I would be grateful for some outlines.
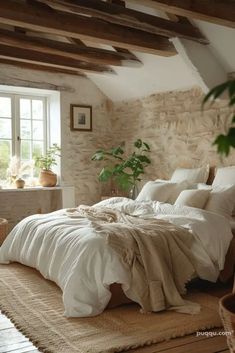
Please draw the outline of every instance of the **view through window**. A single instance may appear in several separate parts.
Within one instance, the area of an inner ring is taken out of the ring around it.
[[[46,149],[47,134],[47,121],[46,117],[47,113],[47,101],[46,97],[4,94],[0,92],[0,181],[6,180],[8,167],[12,156],[18,157],[21,162],[25,164],[30,163],[34,157],[44,153]],[[29,173],[25,171],[26,174]]]

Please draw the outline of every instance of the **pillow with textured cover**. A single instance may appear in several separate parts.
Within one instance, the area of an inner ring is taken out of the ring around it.
[[[231,185],[235,185],[235,166],[230,166],[228,167],[218,168],[213,182],[212,185],[212,186]]]
[[[194,190],[189,189],[191,190],[185,190],[181,192],[177,199],[175,203],[175,205],[182,206],[186,206],[198,208],[203,209],[208,199],[210,194],[210,190],[198,189],[199,190],[192,189]]]
[[[171,182],[178,182],[187,181],[191,183],[206,183],[208,179],[209,173],[209,165],[208,165],[206,166],[205,166],[198,168],[189,169],[179,168],[175,170],[171,178]]]
[[[235,185],[229,185],[225,186],[213,186],[212,190],[211,190],[209,198],[205,206],[205,210],[211,211],[212,212],[217,213],[231,219],[232,214],[235,207]]]
[[[212,185],[213,186],[233,185],[235,185],[235,166],[228,166],[230,167],[226,167],[218,168],[213,182]],[[233,210],[233,214],[235,217],[235,206]]]
[[[138,201],[150,201],[148,200],[155,201],[172,203],[173,204],[182,190],[186,189],[188,187],[188,183],[187,182],[177,183],[173,183],[169,181],[148,181],[143,187],[136,199]]]

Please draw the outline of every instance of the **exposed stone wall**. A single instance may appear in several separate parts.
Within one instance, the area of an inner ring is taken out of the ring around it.
[[[88,79],[84,77],[78,77],[61,74],[43,73],[31,70],[20,69],[5,65],[0,65],[0,85],[4,84],[45,89],[54,89],[60,91],[61,97],[61,146],[62,154],[61,158],[62,184],[75,186],[76,200],[77,204],[85,203],[90,204],[100,200],[100,194],[101,186],[98,181],[97,177],[100,166],[91,161],[91,157],[98,147],[110,145],[111,139],[110,133],[111,129],[111,124],[109,116],[109,102],[104,94]],[[93,109],[93,131],[89,132],[74,131],[70,131],[70,104],[78,104],[91,105]]]
[[[222,160],[216,152],[216,147],[211,145],[217,135],[222,132],[226,131],[228,124],[228,109],[226,100],[221,100],[215,105],[208,107],[203,113],[201,110],[201,103],[203,98],[203,94],[201,90],[196,88],[183,92],[177,91],[152,95],[141,99],[113,104],[112,129],[115,133],[115,142],[127,141],[128,147],[137,138],[141,138],[151,145],[151,155],[152,165],[146,169],[146,179],[166,178],[170,177],[175,168],[180,167],[198,167],[209,163],[212,166],[235,165],[235,154],[234,149],[229,157]]]

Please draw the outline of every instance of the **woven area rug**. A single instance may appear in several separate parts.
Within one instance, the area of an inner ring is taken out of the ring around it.
[[[44,279],[38,272],[27,267],[17,264],[0,265],[0,308],[24,335],[28,337],[40,351],[48,353],[98,353],[119,352],[167,340],[174,337],[183,336],[199,330],[222,326],[217,312],[218,304],[217,298],[201,293],[195,293],[188,296],[187,299],[200,303],[202,307],[201,314],[195,315],[180,314],[171,311],[152,314],[141,314],[138,306],[134,305],[125,306],[105,311],[102,315],[92,318],[64,318],[63,313],[62,293],[59,288],[53,283]]]

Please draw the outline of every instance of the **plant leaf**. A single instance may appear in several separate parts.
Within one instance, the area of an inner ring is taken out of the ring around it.
[[[227,157],[230,151],[230,145],[228,137],[222,134],[215,139],[215,140],[213,144],[216,145],[217,145],[217,149],[218,153],[223,154],[221,155],[225,154]]]
[[[211,90],[208,93],[204,98],[202,104],[202,108],[205,104],[209,99],[209,98],[213,97],[213,101],[214,100],[220,96],[226,89],[229,89],[230,83],[230,81],[225,82],[215,87]]]
[[[119,146],[115,148],[113,148],[111,149],[111,153],[113,156],[121,154],[125,154],[124,153],[123,149]]]
[[[150,152],[150,147],[147,143],[143,142],[143,144],[148,152],[149,150]]]
[[[231,98],[229,104],[229,106],[235,105],[235,96]]]
[[[105,167],[101,170],[101,171],[98,177],[99,181],[103,182],[107,182],[113,174],[111,170],[109,168]]]
[[[137,139],[134,143],[134,146],[139,149],[142,147],[142,140],[141,139]]]

